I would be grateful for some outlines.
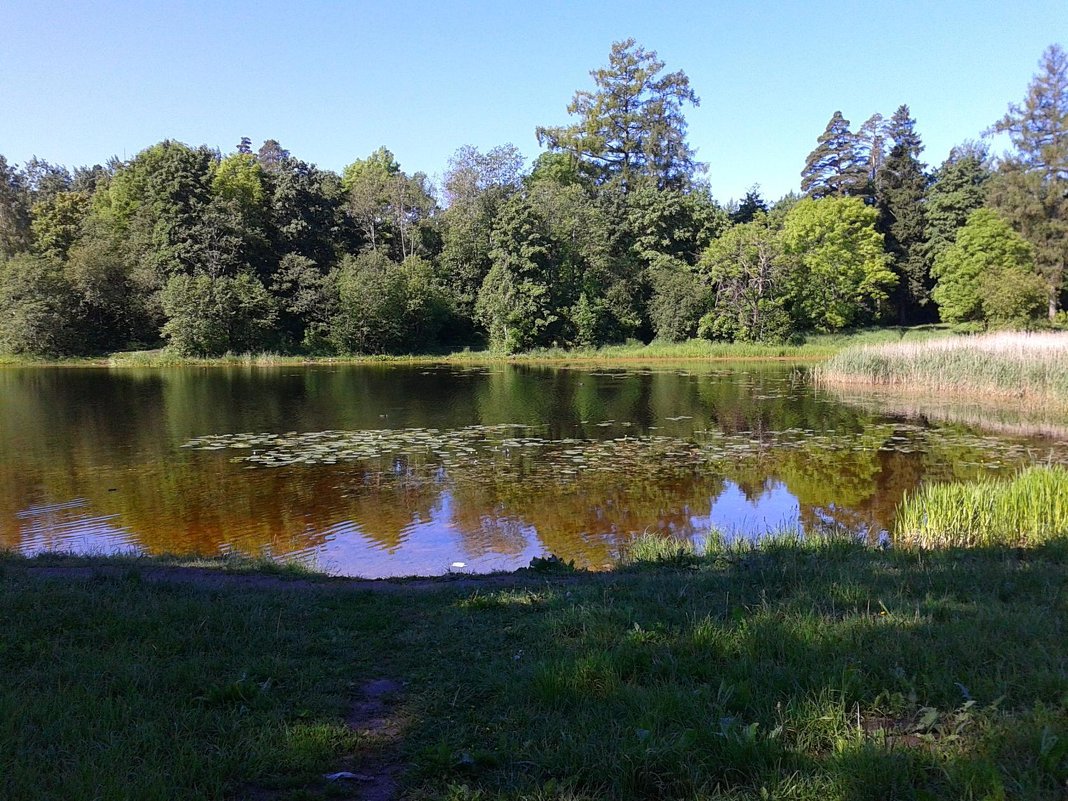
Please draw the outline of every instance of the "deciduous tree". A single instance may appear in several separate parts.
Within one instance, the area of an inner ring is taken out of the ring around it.
[[[875,229],[876,211],[857,197],[836,197],[819,200],[803,199],[786,214],[783,232],[783,253],[792,259],[789,296],[798,320],[804,326],[823,331],[835,331],[873,318],[885,305],[897,278],[888,267],[882,235]]]

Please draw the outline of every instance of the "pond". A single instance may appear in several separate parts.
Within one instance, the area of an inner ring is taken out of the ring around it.
[[[1030,425],[938,409],[937,415],[879,398],[842,397],[813,387],[805,365],[689,363],[648,366],[553,367],[528,365],[341,365],[140,369],[72,368],[12,368],[0,370],[0,547],[26,552],[219,554],[233,552],[303,560],[331,573],[372,577],[515,569],[549,553],[594,569],[609,564],[629,537],[647,531],[700,540],[713,526],[731,537],[759,537],[774,529],[836,527],[875,540],[888,536],[899,500],[921,483],[1004,474],[1031,462],[1068,462],[1068,422]]]

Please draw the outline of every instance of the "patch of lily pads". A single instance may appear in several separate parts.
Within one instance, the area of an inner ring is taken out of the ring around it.
[[[604,438],[546,438],[538,435],[542,428],[516,424],[476,425],[452,429],[420,428],[318,431],[312,432],[215,434],[192,439],[183,446],[195,450],[240,452],[232,459],[254,469],[360,463],[380,476],[410,479],[417,474],[429,480],[463,476],[483,481],[521,481],[529,484],[568,483],[581,476],[612,474],[623,478],[668,479],[697,474],[722,475],[732,466],[797,450],[808,454],[876,452],[922,453],[951,451],[958,466],[994,471],[1039,461],[1068,464],[1068,443],[1054,442],[1040,452],[1029,442],[905,423],[877,425],[859,432],[791,428],[775,430],[725,432],[714,429],[695,429],[687,437],[652,434],[612,436],[608,430]],[[613,420],[593,424],[605,429],[625,426]],[[684,416],[667,418],[667,423],[679,423],[690,419]]]

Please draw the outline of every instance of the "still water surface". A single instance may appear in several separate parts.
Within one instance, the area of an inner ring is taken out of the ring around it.
[[[445,572],[513,569],[549,552],[594,568],[610,562],[626,538],[647,530],[700,539],[713,525],[733,536],[758,537],[770,528],[840,526],[872,539],[886,535],[902,495],[925,482],[1007,473],[1035,460],[1068,462],[1068,428],[1052,424],[1038,434],[1004,426],[996,433],[981,425],[983,412],[967,424],[873,400],[844,399],[812,387],[806,366],[686,364],[649,367],[558,368],[527,366],[339,366],[138,370],[16,368],[0,370],[0,549],[215,554],[234,551],[302,559],[337,574],[377,577]]]

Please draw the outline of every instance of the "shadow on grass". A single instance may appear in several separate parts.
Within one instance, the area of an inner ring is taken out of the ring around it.
[[[265,798],[362,797],[368,783],[325,784],[322,774],[385,764],[410,766],[400,785],[409,797],[452,799],[708,798],[863,799],[989,798],[1062,799],[1068,782],[1068,612],[1065,595],[1068,549],[1062,542],[1029,550],[881,551],[843,542],[780,542],[750,552],[730,551],[610,576],[546,576],[541,583],[384,594],[313,584],[299,590],[249,586],[230,589],[143,581],[137,573],[86,580],[39,579],[9,565],[0,577],[0,796],[7,798]],[[384,737],[346,722],[371,680],[386,675],[405,685],[396,713],[406,724]]]
[[[882,552],[842,543],[794,544],[746,554],[721,554],[687,570],[637,572],[606,587],[545,594],[462,606],[472,620],[455,634],[466,643],[476,642],[478,630],[513,626],[512,663],[493,660],[507,679],[486,678],[457,685],[459,692],[482,686],[485,693],[436,748],[443,752],[478,748],[490,754],[476,777],[453,776],[458,796],[488,792],[494,797],[552,797],[559,788],[581,798],[807,798],[874,799],[977,798],[1061,799],[1068,779],[1068,649],[1065,644],[1065,547],[1052,546],[1026,551],[1000,549],[936,553]],[[424,775],[428,791],[439,779]]]

